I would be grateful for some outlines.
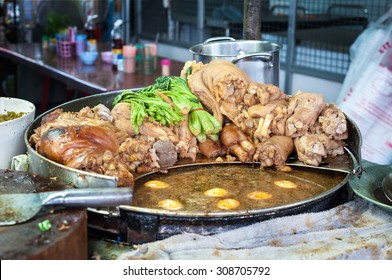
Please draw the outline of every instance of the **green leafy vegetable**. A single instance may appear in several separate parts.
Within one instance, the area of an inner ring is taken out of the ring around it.
[[[155,84],[136,91],[125,90],[114,99],[113,106],[121,102],[129,103],[131,107],[131,121],[135,129],[135,133],[138,134],[138,127],[146,117],[150,117],[152,120],[160,122],[163,125],[176,125],[184,119],[183,115],[189,114],[188,121],[188,126],[192,134],[197,137],[199,142],[204,142],[206,138],[217,139],[217,134],[222,128],[218,120],[214,118],[211,114],[204,110],[203,106],[199,99],[193,94],[188,86],[186,79],[178,76],[162,76],[157,78]],[[162,94],[168,97],[174,105],[173,107],[160,96]]]
[[[39,223],[38,222],[38,227],[40,231],[47,231],[51,229],[51,225],[50,220],[47,219],[43,221]]]
[[[179,108],[186,108],[190,104],[188,123],[188,126],[192,134],[196,136],[199,142],[203,142],[206,140],[206,136],[213,134],[217,134],[222,128],[218,120],[209,113],[205,111],[202,104],[198,98],[193,94],[188,86],[186,79],[178,76],[162,76],[157,78],[155,86],[172,99],[173,103]],[[176,97],[181,95],[181,98]],[[215,139],[217,137],[210,137]]]
[[[155,91],[154,86],[151,86],[138,90],[134,92],[131,90],[125,90],[119,95],[114,99],[113,106],[121,102],[129,103],[131,107],[131,118],[130,120],[134,127],[136,135],[139,133],[138,128],[146,117],[150,117],[152,121],[156,121],[160,123],[165,126],[176,125],[184,119],[182,114],[176,109],[171,107],[169,103],[165,102]]]

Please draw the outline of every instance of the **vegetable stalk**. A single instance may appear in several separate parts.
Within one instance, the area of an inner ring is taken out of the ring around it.
[[[209,135],[215,135],[219,132],[222,128],[218,120],[208,112],[204,110],[203,106],[199,99],[193,94],[188,86],[186,79],[175,76],[163,76],[157,78],[155,86],[172,99],[173,103],[179,108],[189,108],[188,126],[192,134],[197,137],[199,142],[204,142]],[[216,139],[216,136],[212,136],[211,138]]]
[[[155,84],[133,92],[132,90],[125,90],[114,99],[113,106],[121,102],[129,103],[131,107],[131,122],[134,127],[135,133],[139,134],[138,127],[141,125],[145,118],[149,118],[153,121],[157,121],[163,125],[176,125],[184,119],[183,115],[189,114],[188,121],[188,126],[192,134],[197,138],[199,142],[204,142],[207,138],[217,139],[217,135],[222,128],[220,122],[208,112],[204,110],[203,106],[199,99],[193,94],[188,86],[186,79],[175,76],[162,76],[157,78]],[[174,107],[165,101],[165,95],[172,100]]]

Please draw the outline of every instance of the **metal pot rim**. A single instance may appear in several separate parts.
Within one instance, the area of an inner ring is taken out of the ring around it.
[[[223,45],[223,46],[227,45],[231,45],[233,44],[238,45],[243,44],[244,46],[249,45],[267,45],[267,44],[272,46],[276,49],[269,51],[262,51],[265,52],[272,53],[279,52],[282,47],[281,45],[275,42],[270,41],[258,40],[236,40],[234,41],[221,41],[207,42],[209,43],[204,42],[200,44],[195,45],[189,48],[189,51],[194,55],[200,55],[208,57],[236,57],[237,55],[222,54],[216,53],[217,54],[207,53],[203,53],[203,48],[204,50],[207,45],[209,47]],[[244,52],[248,54],[253,52]],[[256,51],[259,52],[261,51]]]

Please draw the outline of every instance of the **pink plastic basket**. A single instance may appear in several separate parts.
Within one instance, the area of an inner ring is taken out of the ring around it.
[[[67,41],[61,41],[60,44],[60,56],[65,58],[72,57],[74,55],[75,49],[74,43]]]

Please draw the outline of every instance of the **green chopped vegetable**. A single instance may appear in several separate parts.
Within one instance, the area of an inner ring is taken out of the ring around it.
[[[40,231],[47,231],[51,229],[51,225],[50,220],[46,219],[48,220],[41,221],[43,222],[38,223],[38,227]]]
[[[24,115],[26,113],[20,112],[7,111],[5,114],[0,114],[0,122],[3,122],[15,119],[20,117]]]
[[[119,95],[114,99],[113,106],[121,102],[129,103],[132,109],[131,112],[131,118],[130,120],[134,127],[136,135],[139,133],[138,128],[146,117],[150,117],[152,121],[156,121],[160,123],[165,126],[176,125],[184,119],[182,114],[176,109],[171,107],[169,103],[165,102],[155,91],[154,86],[150,86],[136,91],[129,90],[125,90]]]
[[[194,114],[189,114],[188,121],[188,126],[192,134],[195,136],[199,135],[202,131],[201,123],[200,122],[197,118],[198,118],[198,116]]]
[[[169,96],[172,100],[175,105],[179,108],[183,108],[188,106],[189,102],[191,106],[189,111],[188,126],[192,134],[197,137],[199,142],[204,142],[207,136],[213,134],[217,134],[222,128],[222,127],[218,120],[209,113],[205,111],[202,104],[198,98],[193,94],[188,86],[186,79],[181,77],[175,76],[162,76],[157,78],[155,86],[161,90],[165,94]],[[182,98],[177,98],[178,95],[182,96]],[[184,96],[187,101],[181,101],[185,98],[183,98]],[[176,98],[172,98],[175,94]],[[180,101],[184,103],[179,104]],[[214,139],[217,137],[211,137]]]
[[[162,76],[157,78],[155,84],[136,91],[125,90],[114,99],[113,106],[121,102],[129,103],[131,107],[131,123],[133,124],[136,134],[138,134],[138,126],[141,125],[144,119],[150,117],[153,121],[157,121],[164,125],[176,125],[184,119],[183,115],[189,114],[188,122],[188,126],[191,132],[200,142],[204,142],[207,136],[214,134],[215,135],[222,129],[221,125],[218,120],[214,118],[211,114],[204,110],[203,106],[199,99],[193,94],[188,86],[186,79],[178,76]],[[170,98],[174,106],[173,107],[160,96],[162,94]],[[212,136],[211,139],[216,139],[217,136]]]
[[[201,133],[196,136],[197,139],[200,143],[204,143],[205,142],[207,138],[205,133]]]
[[[219,139],[219,135],[217,134],[211,134],[206,136],[208,137],[208,138],[214,141],[218,141]]]
[[[191,99],[195,97],[191,92],[189,88],[185,79],[180,77],[174,76],[162,76],[157,78],[155,84],[156,88],[160,90],[164,94],[171,98],[174,104],[180,109],[183,114],[187,114],[191,110],[194,105],[193,103],[198,101],[198,99]]]

